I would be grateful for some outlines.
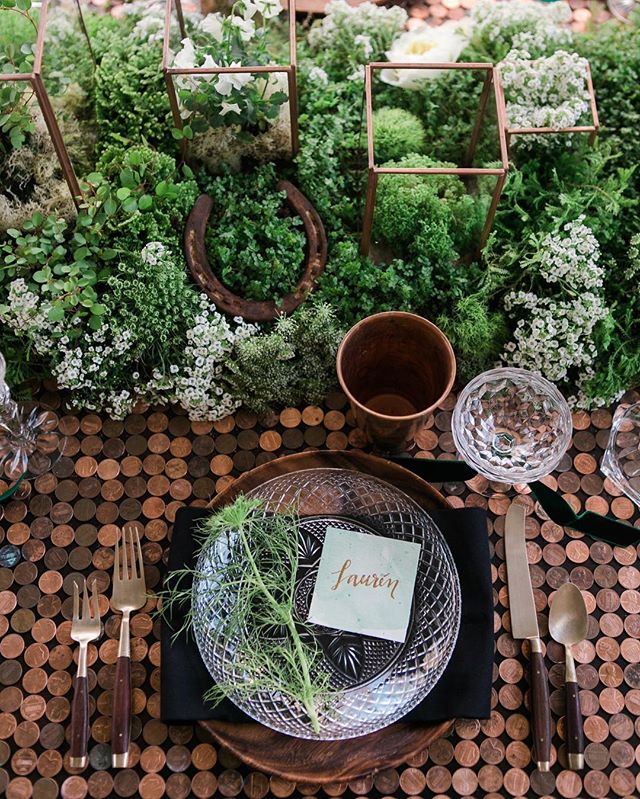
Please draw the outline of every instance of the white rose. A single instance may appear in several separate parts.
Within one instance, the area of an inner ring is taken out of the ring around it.
[[[386,55],[390,62],[414,64],[455,63],[468,41],[465,28],[455,21],[449,21],[438,27],[432,27],[426,24],[415,30],[401,34],[392,44]],[[380,79],[389,84],[411,89],[419,88],[422,82],[440,76],[445,70],[429,69],[382,69]]]

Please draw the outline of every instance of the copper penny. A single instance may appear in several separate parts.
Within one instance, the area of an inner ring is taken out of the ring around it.
[[[87,782],[89,794],[93,799],[108,799],[113,793],[113,778],[109,772],[103,770],[101,771],[96,771],[89,775]]]
[[[166,795],[171,799],[184,799],[191,794],[191,782],[188,776],[184,774],[171,774],[167,780],[166,785]]]
[[[63,764],[62,755],[57,750],[48,750],[39,755],[37,765],[38,772],[45,778],[51,778],[60,772]]]
[[[191,785],[192,793],[199,799],[207,799],[215,794],[217,787],[217,779],[215,775],[208,771],[199,771],[193,778]],[[273,785],[270,785],[272,791],[273,793]]]
[[[147,773],[141,780],[138,787],[139,796],[143,799],[161,799],[165,794],[165,781],[158,773]]]
[[[609,511],[609,504],[605,498],[600,496],[589,496],[585,503],[585,508],[595,513],[602,515],[607,515]]]
[[[218,420],[213,423],[214,430],[221,434],[226,434],[230,432],[234,429],[235,425],[235,421],[234,416],[230,415],[222,419]]]

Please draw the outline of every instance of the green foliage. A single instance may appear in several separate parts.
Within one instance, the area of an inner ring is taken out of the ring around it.
[[[495,221],[492,248],[512,253],[511,261],[516,269],[521,249],[520,244],[525,241],[532,230],[545,232],[585,214],[587,223],[594,233],[604,251],[621,255],[624,250],[625,235],[630,223],[633,231],[635,214],[626,212],[636,207],[638,202],[631,190],[631,182],[634,176],[635,166],[617,166],[619,160],[607,145],[590,147],[585,143],[580,151],[558,152],[551,160],[545,152],[529,153],[526,159],[510,168]]]
[[[34,60],[34,45],[38,27],[37,16],[31,11],[31,0],[2,0],[0,6],[0,72],[25,74],[32,72]],[[35,130],[29,107],[33,94],[32,86],[26,81],[9,81],[0,83],[0,156],[23,145],[28,135]]]
[[[258,413],[264,413],[277,406],[295,406],[306,403],[318,403],[335,382],[335,357],[343,332],[337,322],[334,311],[328,304],[310,301],[289,317],[280,317],[270,333],[245,339],[237,344],[235,356],[228,365],[233,375],[231,382],[233,391],[246,406]]]
[[[451,263],[469,251],[480,231],[484,218],[487,198],[482,195],[475,197],[468,195],[461,179],[455,175],[426,174],[385,175],[379,177],[375,221],[375,231],[397,252],[408,257],[423,256],[441,263]],[[425,156],[412,155],[390,162],[386,166],[408,168],[454,167],[450,162],[439,163]]]
[[[621,167],[630,167],[640,164],[640,85],[638,78],[640,71],[640,15],[636,14],[633,24],[621,25],[615,21],[596,27],[587,36],[574,38],[576,50],[589,60],[596,96],[601,125],[599,139],[609,143],[618,160],[614,164]],[[640,170],[636,169],[633,178],[634,193],[640,194]]]
[[[261,691],[283,694],[304,706],[314,730],[319,731],[318,711],[328,695],[329,677],[322,665],[321,653],[315,638],[296,614],[296,591],[298,564],[297,517],[285,514],[267,514],[261,501],[241,496],[206,519],[196,536],[200,553],[216,563],[215,580],[210,579],[210,573],[188,568],[173,572],[167,577],[162,595],[162,613],[172,618],[184,618],[181,630],[191,631],[198,605],[211,609],[219,622],[215,634],[234,641],[234,665],[243,679],[216,683],[203,698],[216,704],[231,691],[251,698]],[[216,553],[229,547],[229,533],[234,533],[233,556],[222,560]],[[206,595],[196,598],[191,583],[201,585]],[[283,631],[281,635],[273,636],[274,629]],[[230,592],[234,599],[228,610]]]
[[[212,267],[225,285],[240,296],[256,300],[280,299],[294,289],[302,273],[306,238],[301,228],[302,222],[298,216],[286,214],[286,192],[276,190],[277,178],[273,165],[258,166],[253,172],[245,174],[227,174],[204,181],[205,189],[214,202],[209,220],[206,238],[208,255]]]
[[[199,292],[188,280],[183,258],[166,252],[161,259],[148,256],[142,257],[136,253],[120,260],[107,280],[104,295],[104,303],[113,331],[130,331],[134,345],[126,354],[126,358],[118,365],[124,374],[133,364],[137,370],[151,375],[157,364],[181,363],[184,346],[184,331],[192,323],[198,308]]]
[[[73,226],[62,220],[37,214],[20,229],[7,230],[9,239],[0,248],[4,265],[0,278],[25,277],[31,287],[51,300],[50,321],[59,321],[66,316],[70,327],[69,338],[82,336],[80,324],[84,319],[94,331],[100,327],[106,308],[99,298],[100,287],[112,273],[109,264],[120,252],[140,252],[140,241],[156,240],[176,244],[180,239],[180,230],[176,230],[176,222],[181,221],[197,195],[197,185],[189,176],[179,185],[175,162],[170,156],[159,154],[143,146],[124,151],[113,149],[106,153],[101,163],[104,173],[90,173],[83,185],[86,199]]]
[[[421,121],[415,116],[404,109],[384,107],[375,111],[373,115],[374,142],[376,161],[381,162],[403,157],[410,154],[423,152],[425,145],[425,133]]]
[[[491,367],[499,358],[503,343],[507,334],[506,322],[502,313],[490,310],[486,299],[477,294],[460,298],[455,304],[450,315],[442,315],[436,320],[438,325],[449,338],[455,351],[458,365],[458,380],[465,383],[477,374]]]
[[[313,203],[329,232],[339,233],[343,225],[353,226],[359,222],[359,212],[356,197],[362,192],[363,166],[361,143],[361,116],[362,88],[354,82],[330,83],[310,80],[308,73],[303,73],[301,91],[300,137],[301,147],[296,159],[297,173],[297,183],[303,192]]]
[[[423,261],[406,262],[396,258],[387,264],[376,264],[370,258],[359,255],[357,242],[351,240],[338,241],[331,249],[325,272],[319,277],[318,297],[331,305],[340,321],[346,326],[350,326],[365,316],[387,310],[416,310],[426,303],[433,289],[431,264]]]
[[[133,35],[123,36],[120,28],[116,28],[110,33],[108,46],[104,44],[104,51],[96,72],[96,117],[99,134],[98,146],[101,151],[114,144],[145,143],[171,153],[177,149],[171,135],[170,110],[166,87],[161,67],[162,55],[162,41],[144,41]]]

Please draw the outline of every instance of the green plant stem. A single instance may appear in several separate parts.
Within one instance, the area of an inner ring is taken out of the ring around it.
[[[294,620],[289,614],[284,615],[280,613],[280,604],[267,587],[264,582],[248,544],[244,530],[240,528],[239,533],[243,548],[256,581],[270,604],[283,619],[291,635],[300,664],[304,684],[303,703],[308,714],[314,731],[319,733],[320,727],[318,716],[313,701],[313,692],[308,664]]]

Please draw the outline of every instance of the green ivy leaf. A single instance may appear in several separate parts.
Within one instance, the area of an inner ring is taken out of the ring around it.
[[[47,315],[50,321],[61,321],[64,317],[65,313],[64,312],[64,308],[58,305],[51,307]]]

